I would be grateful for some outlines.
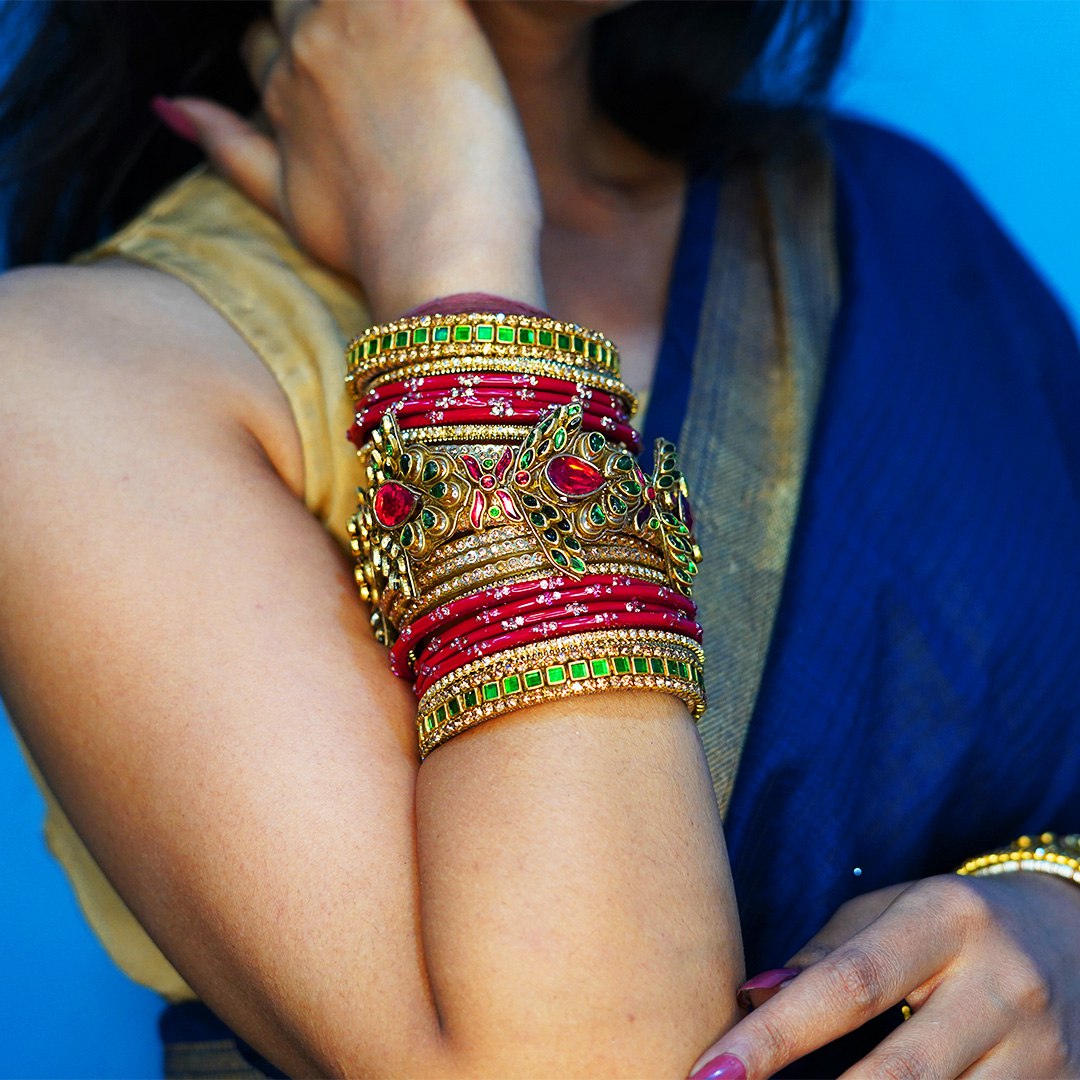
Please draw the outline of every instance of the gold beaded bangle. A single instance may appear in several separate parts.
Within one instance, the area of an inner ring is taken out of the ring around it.
[[[957,869],[958,874],[968,876],[988,876],[1004,873],[1027,871],[1053,874],[1080,884],[1080,836],[1073,834],[1061,836],[1048,831],[1035,837],[1021,836],[1013,843],[999,850],[970,859]]]
[[[704,653],[696,641],[671,631],[652,629],[635,630],[603,630],[581,631],[558,638],[520,645],[500,653],[470,661],[439,680],[425,692],[420,703],[421,711],[431,711],[446,699],[459,694],[473,684],[566,660],[569,656],[585,652],[617,655],[630,650],[665,659],[682,660],[691,664],[704,666]]]
[[[615,689],[655,690],[673,694],[683,700],[694,718],[700,717],[705,709],[704,676],[702,667],[696,663],[627,650],[618,653],[582,651],[543,666],[476,683],[433,709],[425,711],[422,704],[417,723],[421,757],[452,736],[487,719],[536,704],[569,696]]]
[[[399,368],[409,361],[424,356],[458,355],[483,351],[495,355],[524,353],[603,370],[619,376],[619,357],[614,345],[602,334],[545,317],[481,313],[410,317],[370,328],[353,340],[347,347],[346,358],[349,371],[364,379],[389,368]]]

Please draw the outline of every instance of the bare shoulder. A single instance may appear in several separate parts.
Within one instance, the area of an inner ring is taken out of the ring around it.
[[[224,318],[186,285],[164,273],[116,258],[89,267],[53,266],[18,269],[0,277],[0,432],[8,446],[27,425],[33,425],[38,441],[50,430],[61,430],[70,438],[123,422],[173,422],[186,415],[189,421],[242,429],[252,437],[290,488],[299,493],[303,466],[298,437],[285,396],[257,356]]]

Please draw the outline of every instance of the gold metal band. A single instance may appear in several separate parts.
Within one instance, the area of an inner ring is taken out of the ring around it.
[[[1080,836],[1073,834],[1062,836],[1049,832],[1034,837],[1022,836],[1005,848],[968,860],[955,872],[967,876],[988,876],[1003,873],[1026,871],[1054,874],[1080,884]]]

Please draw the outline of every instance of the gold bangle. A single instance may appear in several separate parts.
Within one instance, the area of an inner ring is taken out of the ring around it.
[[[489,656],[470,661],[439,680],[425,691],[420,703],[421,711],[431,711],[446,698],[458,694],[469,685],[556,661],[561,662],[574,653],[587,651],[618,654],[629,648],[656,657],[678,659],[698,665],[704,665],[704,653],[699,643],[676,632],[656,629],[617,630],[586,630],[548,640],[532,642]]]
[[[437,314],[406,318],[370,328],[352,340],[345,351],[349,371],[364,380],[378,372],[421,357],[483,352],[496,356],[527,351],[531,354],[554,357],[619,375],[619,357],[615,346],[602,334],[545,317],[483,313]]]
[[[554,658],[545,665],[477,682],[428,711],[421,702],[417,724],[421,758],[452,736],[487,719],[536,704],[577,694],[592,693],[614,689],[656,690],[673,694],[682,699],[695,719],[702,715],[706,706],[703,668],[696,662],[657,656],[651,649],[637,649],[628,641],[621,650],[553,650]]]
[[[988,876],[1004,873],[1027,871],[1053,874],[1080,884],[1080,836],[1073,834],[1060,836],[1051,832],[1045,832],[1035,837],[1021,836],[1013,843],[999,850],[970,859],[957,869],[956,873],[967,876]]]

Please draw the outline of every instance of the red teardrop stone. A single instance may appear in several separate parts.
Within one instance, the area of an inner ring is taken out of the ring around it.
[[[411,517],[419,502],[419,496],[404,485],[391,481],[380,486],[374,495],[373,506],[376,519],[386,528],[395,528],[403,524]]]
[[[556,490],[562,494],[574,497],[582,497],[594,493],[604,485],[605,479],[602,473],[594,466],[583,459],[569,455],[555,457],[548,462],[545,470],[548,479]]]

